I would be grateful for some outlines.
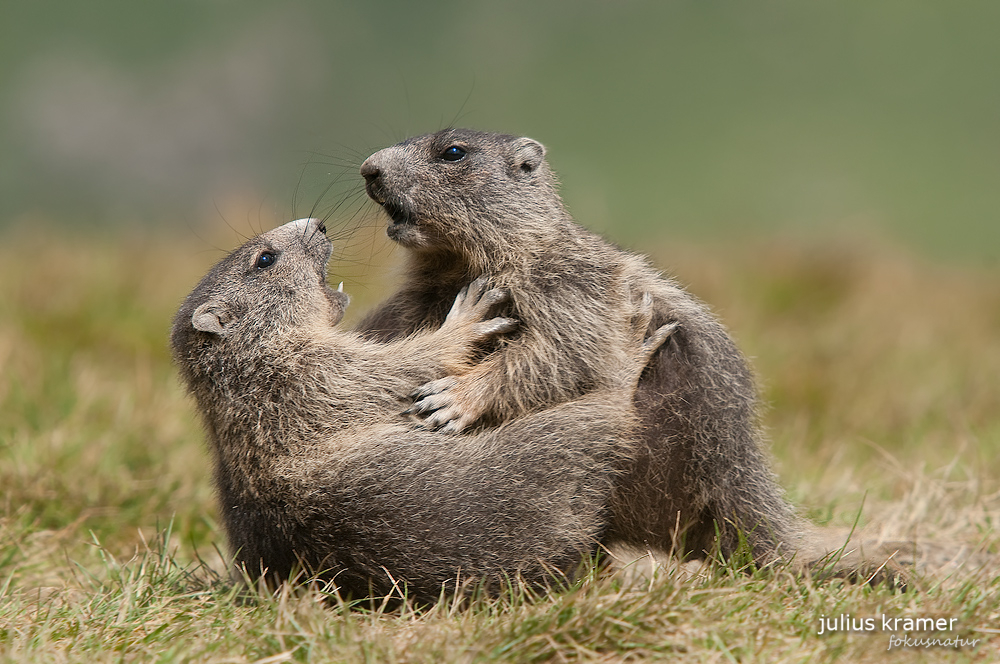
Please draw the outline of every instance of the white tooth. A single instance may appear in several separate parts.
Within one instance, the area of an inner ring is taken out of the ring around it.
[[[340,282],[337,289],[339,293],[340,292],[343,292],[343,282]]]

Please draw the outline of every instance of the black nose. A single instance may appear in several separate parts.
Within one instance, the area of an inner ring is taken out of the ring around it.
[[[371,157],[362,164],[360,171],[361,175],[364,177],[367,183],[371,183],[378,178],[381,174],[380,170],[372,157]]]

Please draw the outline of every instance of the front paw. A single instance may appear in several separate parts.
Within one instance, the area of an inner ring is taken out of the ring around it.
[[[440,430],[446,433],[461,433],[479,418],[480,413],[462,400],[460,389],[455,388],[460,384],[457,378],[451,376],[429,382],[416,389],[411,396],[417,400],[403,413],[421,418],[421,427],[432,430]]]
[[[509,291],[503,288],[486,289],[490,278],[484,275],[478,278],[461,290],[457,296],[451,309],[446,317],[444,326],[453,326],[482,321],[493,307],[511,300]]]

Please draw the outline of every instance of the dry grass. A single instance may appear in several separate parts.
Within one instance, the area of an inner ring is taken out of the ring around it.
[[[530,601],[521,594],[460,608],[444,601],[426,612],[363,610],[319,603],[313,593],[243,596],[221,577],[220,537],[199,426],[169,363],[165,342],[170,318],[181,299],[219,254],[191,235],[108,237],[36,232],[6,233],[0,258],[0,661],[428,661],[631,661],[679,658],[700,661],[993,661],[998,657],[1000,481],[1000,270],[936,265],[872,243],[776,244],[736,248],[664,247],[653,255],[720,312],[756,365],[770,409],[766,414],[778,471],[792,498],[814,522],[845,533],[857,519],[872,537],[921,543],[922,562],[912,592],[804,581],[785,574],[745,574],[724,565],[698,569],[672,566],[636,586],[614,578],[588,578],[568,590]],[[888,648],[888,632],[817,634],[821,616],[955,617],[954,636],[980,640],[976,648]],[[369,265],[347,262],[333,267],[331,279],[346,272],[356,315],[386,293],[393,277],[380,274],[400,257],[381,250]],[[353,238],[365,262],[377,232],[359,231]],[[975,554],[965,566],[948,565],[957,552]],[[230,248],[239,241],[232,235],[217,242]]]

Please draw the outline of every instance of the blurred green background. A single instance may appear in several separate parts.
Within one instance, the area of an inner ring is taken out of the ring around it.
[[[269,208],[280,218],[308,212],[331,181],[339,182],[322,200],[331,207],[358,190],[357,164],[371,151],[409,136],[453,124],[530,135],[546,144],[569,207],[581,222],[641,249],[646,241],[775,235],[885,235],[939,256],[993,264],[1000,256],[1000,3],[857,0],[830,2],[691,0],[682,1],[328,2],[66,0],[0,3],[0,225],[46,222],[187,224],[212,216],[222,200]]]

